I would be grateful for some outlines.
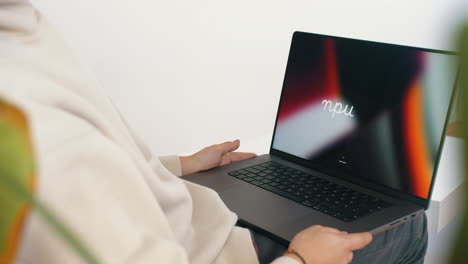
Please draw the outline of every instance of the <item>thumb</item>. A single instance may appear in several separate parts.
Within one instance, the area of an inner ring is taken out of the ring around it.
[[[229,152],[232,152],[239,148],[240,144],[240,142],[238,139],[233,141],[228,141],[218,145],[221,150],[222,154],[223,155]]]
[[[370,233],[366,232],[362,233],[357,233],[349,234],[345,235],[346,238],[349,244],[350,249],[354,251],[355,250],[361,249],[368,245],[372,240],[372,236]]]

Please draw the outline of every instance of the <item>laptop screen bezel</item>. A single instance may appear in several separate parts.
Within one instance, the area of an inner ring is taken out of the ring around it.
[[[435,183],[440,160],[446,137],[446,131],[456,94],[458,79],[458,70],[456,73],[449,105],[444,124],[443,131],[441,136],[439,148],[436,156],[428,197],[424,198],[380,184],[359,178],[354,177],[340,171],[322,167],[314,162],[273,148],[276,132],[281,104],[285,87],[285,82],[291,56],[291,49],[297,35],[301,34],[318,36],[326,38],[340,39],[355,40],[370,43],[382,44],[414,49],[420,51],[458,56],[458,53],[454,52],[416,47],[380,42],[342,37],[320,34],[295,31],[292,38],[286,67],[285,70],[285,76],[283,79],[282,89],[278,105],[274,128],[269,153],[271,155],[277,156],[283,159],[303,166],[321,173],[347,181],[357,185],[377,191],[387,195],[408,201],[427,209],[429,205]]]

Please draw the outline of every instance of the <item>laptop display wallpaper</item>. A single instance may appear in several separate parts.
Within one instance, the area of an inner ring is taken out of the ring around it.
[[[291,47],[286,71],[273,144],[273,148],[308,160],[324,170],[337,172],[370,181],[423,198],[428,197],[438,151],[456,77],[455,67],[456,56],[400,46],[348,39],[335,38],[303,33],[295,33]]]

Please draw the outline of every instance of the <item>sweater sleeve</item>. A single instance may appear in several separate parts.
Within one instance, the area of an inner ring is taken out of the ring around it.
[[[271,264],[302,264],[291,258],[286,256],[281,256],[283,257],[280,257],[274,260]]]
[[[160,156],[159,159],[162,164],[173,174],[179,177],[182,175],[182,171],[181,164],[179,157],[175,155],[171,155],[169,156]]]
[[[38,15],[35,10],[27,0],[0,0],[0,37],[6,37],[7,39],[11,39],[19,41],[27,41],[34,37],[35,33],[38,28]]]

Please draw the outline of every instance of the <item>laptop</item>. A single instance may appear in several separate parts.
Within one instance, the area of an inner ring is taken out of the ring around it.
[[[376,234],[411,220],[428,209],[445,135],[445,130],[456,83],[456,53],[302,32],[295,32],[293,35],[269,154],[185,176],[185,180],[206,186],[216,191],[228,207],[239,216],[240,221],[247,226],[255,228],[287,244],[300,231],[313,225],[323,225],[349,232],[369,232]]]

